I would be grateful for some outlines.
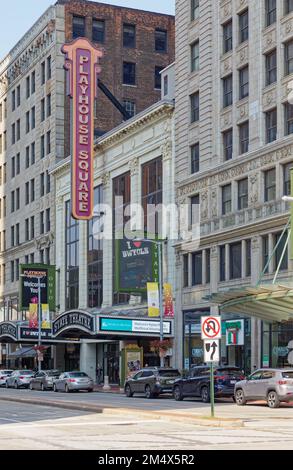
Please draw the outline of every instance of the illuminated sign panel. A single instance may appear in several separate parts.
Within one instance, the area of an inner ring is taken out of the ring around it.
[[[94,188],[93,179],[93,156],[94,134],[94,101],[97,95],[97,79],[100,71],[99,60],[103,55],[102,51],[93,46],[86,38],[79,38],[71,43],[63,45],[62,52],[66,55],[65,68],[68,72],[69,85],[68,95],[72,97],[72,216],[78,220],[88,220],[92,218],[93,214]]]

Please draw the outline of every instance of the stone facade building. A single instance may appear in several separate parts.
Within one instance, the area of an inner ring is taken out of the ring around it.
[[[288,221],[289,207],[282,199],[283,194],[290,194],[290,169],[293,165],[292,127],[293,107],[288,102],[293,76],[293,3],[288,1],[230,0],[177,0],[176,17],[176,154],[176,182],[177,200],[191,205],[200,203],[201,219],[201,241],[199,249],[193,250],[183,243],[177,247],[177,256],[181,261],[181,269],[177,281],[177,312],[181,319],[180,334],[183,342],[178,342],[178,357],[184,367],[202,362],[202,346],[199,323],[201,314],[217,313],[217,308],[205,299],[209,294],[227,289],[256,284]],[[259,319],[234,316],[244,320],[244,345],[226,347],[225,338],[222,342],[222,361],[239,365],[249,370],[257,366],[281,366],[286,364],[288,342],[293,336],[293,323],[279,325],[262,323]],[[262,280],[271,282],[278,266],[287,236],[285,233]],[[279,282],[283,283],[291,279],[293,267],[287,250],[280,267]]]

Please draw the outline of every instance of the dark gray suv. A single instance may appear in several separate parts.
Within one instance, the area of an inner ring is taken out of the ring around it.
[[[163,393],[172,393],[174,381],[181,377],[180,373],[178,369],[166,368],[159,368],[155,367],[153,368],[146,368],[139,371],[132,377],[127,379],[124,387],[125,393],[127,397],[132,397],[135,393],[144,394],[146,398],[151,399],[149,398],[157,397]]]

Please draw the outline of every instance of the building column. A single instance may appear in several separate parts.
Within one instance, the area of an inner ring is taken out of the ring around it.
[[[255,318],[251,318],[251,369],[252,373],[255,367],[261,367],[261,344],[260,340],[261,324],[261,320]],[[251,282],[253,286],[257,284],[260,275],[261,267],[261,237],[256,235],[251,241]]]
[[[89,343],[85,341],[87,340],[81,340],[80,349],[80,371],[87,373],[96,383],[96,343]]]
[[[88,234],[87,225],[88,225],[87,221],[79,221],[79,309],[86,309],[88,306],[88,262],[87,258],[88,242],[88,238],[87,240]]]
[[[109,207],[109,208],[105,210],[110,212],[106,213],[104,219],[105,222],[104,227],[105,239],[103,239],[103,279],[107,279],[107,282],[103,282],[103,302],[102,307],[107,307],[112,306],[113,302],[113,250],[112,229],[113,231],[112,222],[112,207],[113,203],[112,198],[112,189],[110,173],[109,172],[104,174],[102,178],[103,190],[103,203]]]

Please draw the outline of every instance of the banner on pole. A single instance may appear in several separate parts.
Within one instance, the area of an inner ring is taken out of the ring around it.
[[[151,317],[157,317],[160,315],[159,296],[159,292],[158,283],[147,283],[147,288],[148,308],[148,316]]]
[[[171,284],[164,284],[164,301],[165,299],[164,315],[167,317],[174,317],[174,308],[173,299],[172,288]]]

